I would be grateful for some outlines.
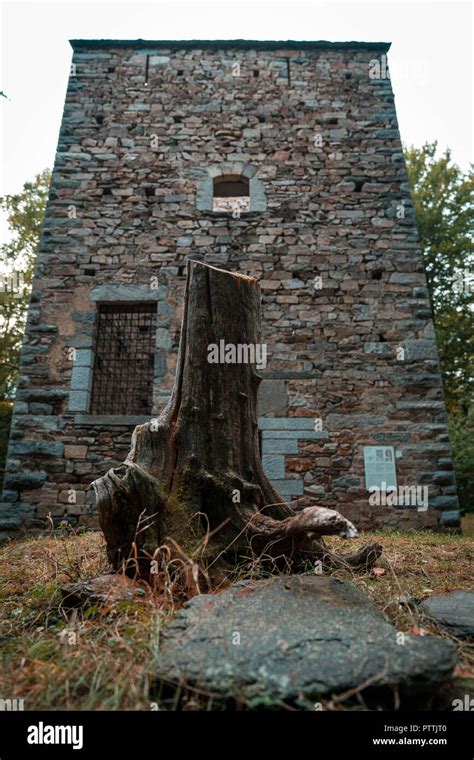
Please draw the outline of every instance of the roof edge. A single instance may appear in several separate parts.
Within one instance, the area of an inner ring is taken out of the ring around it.
[[[209,40],[151,40],[135,39],[131,40],[113,39],[73,39],[69,41],[74,50],[86,49],[139,48],[199,49],[263,49],[267,50],[298,49],[306,50],[329,49],[335,50],[346,49],[372,49],[387,53],[391,45],[391,42],[378,42],[344,41],[335,42],[320,40],[313,41],[281,40],[253,40],[241,39]]]

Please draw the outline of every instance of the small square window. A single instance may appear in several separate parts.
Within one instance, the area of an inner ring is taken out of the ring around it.
[[[238,175],[225,175],[214,178],[213,187],[213,211],[237,211],[242,212],[249,211],[250,207],[250,203],[249,182],[248,178]]]

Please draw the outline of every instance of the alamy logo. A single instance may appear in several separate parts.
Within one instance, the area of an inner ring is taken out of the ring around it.
[[[83,745],[83,726],[70,725],[62,726],[45,725],[42,721],[36,725],[32,725],[28,727],[27,743],[35,745],[43,744],[58,745],[72,745],[73,749],[82,749]]]
[[[394,486],[387,487],[386,483],[382,482],[381,487],[375,486],[370,486],[368,490],[370,494],[369,499],[370,506],[417,506],[419,512],[428,510],[428,486],[399,486],[398,488]]]
[[[22,296],[25,287],[24,272],[14,272],[9,274],[0,273],[0,293],[8,293],[18,298]]]
[[[388,66],[387,56],[384,54],[378,59],[371,59],[369,62],[369,75],[370,79],[390,79],[390,72]]]
[[[453,285],[454,291],[458,293],[474,293],[474,276],[469,269],[465,268],[463,270],[456,273],[455,278]]]
[[[469,694],[465,694],[463,699],[458,698],[453,700],[452,703],[453,711],[474,711],[474,698],[470,698]]]
[[[207,361],[214,364],[255,364],[258,369],[265,369],[267,365],[267,348],[266,344],[237,344],[227,343],[222,338],[218,344],[209,344],[207,348],[208,352]]]
[[[24,699],[0,699],[0,711],[24,711]]]

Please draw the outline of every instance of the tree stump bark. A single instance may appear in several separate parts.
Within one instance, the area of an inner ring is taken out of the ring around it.
[[[354,526],[336,511],[317,507],[309,507],[295,514],[274,489],[263,470],[260,457],[257,418],[257,395],[260,378],[251,353],[259,350],[260,290],[255,278],[218,269],[196,261],[188,263],[183,319],[175,380],[170,401],[158,418],[136,428],[133,434],[131,450],[124,463],[93,483],[109,559],[115,569],[124,568],[128,574],[148,577],[152,561],[159,561],[160,550],[191,557],[198,546],[204,547],[209,562],[223,556],[235,563],[244,558],[261,557],[292,564],[293,570],[306,560],[322,559],[331,564],[345,561],[327,552],[321,539],[322,535],[337,534],[350,537],[356,534]],[[381,552],[376,544],[348,558],[352,564],[372,563]]]

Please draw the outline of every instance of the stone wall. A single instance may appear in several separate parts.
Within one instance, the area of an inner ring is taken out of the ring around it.
[[[268,366],[263,372],[260,406],[263,458],[269,474],[281,485],[284,496],[339,509],[362,528],[459,525],[459,513],[431,312],[389,78],[371,78],[375,60],[384,60],[388,45],[307,43],[187,43],[76,42],[28,320],[0,520],[3,538],[21,527],[44,527],[48,517],[89,526],[97,523],[89,483],[125,456],[136,419],[91,416],[88,411],[97,303],[137,298],[156,301],[158,322],[155,373],[155,414],[164,406],[172,385],[178,345],[186,262],[189,257],[257,277],[262,290],[263,340],[268,346]],[[370,507],[364,481],[363,446],[381,443],[396,447],[398,484],[427,484],[430,509]],[[257,191],[248,213],[213,212],[208,190],[213,168],[224,164],[247,174]]]

